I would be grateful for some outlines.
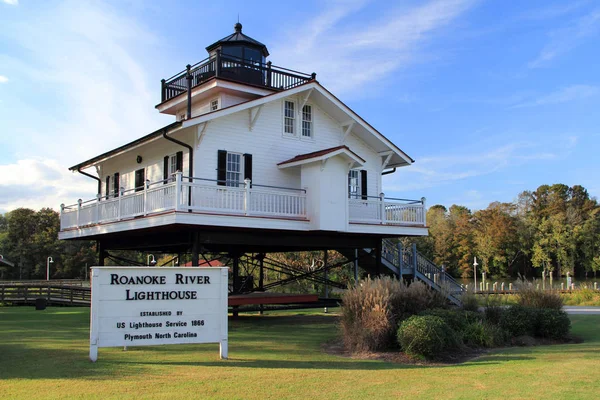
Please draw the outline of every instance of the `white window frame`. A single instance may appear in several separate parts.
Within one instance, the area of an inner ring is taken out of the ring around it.
[[[175,181],[175,177],[174,175],[177,171],[177,157],[176,153],[168,155],[169,159],[168,166],[168,171],[167,176],[168,182],[173,182]]]
[[[214,98],[216,99],[212,99],[209,104],[209,108],[211,112],[219,109],[220,103],[219,98]]]
[[[283,107],[282,118],[283,124],[282,128],[284,136],[291,137],[297,137],[297,133],[298,129],[297,124],[297,118],[296,114],[297,110],[297,102],[293,100],[283,100]],[[292,116],[288,117],[286,114],[287,109],[286,108],[287,103],[293,104]],[[291,125],[293,132],[286,132],[286,121],[291,118]]]
[[[233,187],[238,187],[243,186],[244,178],[244,158],[242,153],[230,152],[228,151],[226,154],[226,186]],[[239,171],[235,171],[230,168],[230,156],[237,156],[239,161]],[[234,179],[230,179],[230,174],[240,174],[236,184]]]
[[[350,199],[360,199],[362,195],[361,186],[361,171],[357,169],[351,169],[348,174],[348,195]],[[352,179],[356,179],[356,183],[357,184],[353,185]],[[355,191],[351,190],[355,187]],[[353,176],[356,175],[356,177]]]
[[[300,137],[306,140],[310,140],[314,139],[314,107],[310,104],[305,104],[301,110],[300,127]],[[310,110],[310,113],[308,114],[310,119],[305,119],[306,114],[305,109],[307,106]],[[308,125],[308,131],[309,135],[305,135],[305,123],[309,124]]]

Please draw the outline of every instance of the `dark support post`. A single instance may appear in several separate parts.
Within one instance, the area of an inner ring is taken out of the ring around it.
[[[316,80],[316,74],[314,71],[311,75],[311,80]]]
[[[194,267],[198,267],[199,265],[199,241],[198,234],[196,233],[192,233],[192,262],[192,266]]]
[[[328,273],[328,251],[324,249],[323,261],[324,265],[325,289],[325,298],[329,300],[329,294]],[[327,305],[324,309],[324,312],[327,313],[328,311]]]
[[[166,99],[166,83],[165,79],[162,79],[161,82],[161,102],[164,102]]]
[[[399,257],[398,264],[399,274],[399,278],[402,282],[403,276],[403,247],[402,242],[399,241],[397,246],[398,254],[398,259]]]
[[[355,253],[354,268],[354,272],[355,284],[358,284],[358,249],[355,249]]]
[[[412,252],[413,270],[413,276],[416,276],[417,272],[417,247],[416,243],[413,243],[412,246]]]
[[[265,255],[264,253],[258,255],[259,263],[259,291],[263,291],[264,293],[264,261]]]
[[[186,72],[187,86],[187,119],[191,119],[191,110],[192,104],[191,99],[192,77],[190,70],[191,70],[191,65],[188,64],[186,67],[187,73]],[[190,177],[191,175],[191,170],[190,172]]]
[[[221,64],[221,50],[219,49],[217,50],[216,50],[215,69],[215,77],[219,77],[220,76]]]
[[[239,257],[240,259],[239,253],[236,252],[231,254],[231,256],[233,260],[233,294],[238,294],[240,289],[239,280]],[[239,314],[238,308],[237,306],[233,306],[233,318],[237,318]]]
[[[98,259],[98,266],[103,266],[105,265],[105,261],[106,253],[103,245],[101,241],[99,240],[97,241]]]
[[[382,260],[381,262],[382,254],[382,241],[378,240],[376,244],[376,274],[378,277],[381,273],[381,269]]]
[[[235,294],[239,293],[240,288],[239,279],[239,253],[235,253],[231,254],[231,258],[233,259],[233,293]]]

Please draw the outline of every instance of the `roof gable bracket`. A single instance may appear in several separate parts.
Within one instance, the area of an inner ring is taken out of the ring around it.
[[[384,170],[385,169],[394,153],[392,151],[388,151],[388,152],[381,153],[379,154],[383,157],[387,157],[383,160],[382,161],[382,170]]]
[[[345,142],[347,137],[351,131],[354,126],[356,122],[353,120],[349,120],[351,121],[347,121],[341,124],[342,128],[345,127],[347,128],[343,131],[342,142],[343,143]]]
[[[321,165],[320,170],[323,171],[324,171],[325,168],[328,160],[330,158],[326,158],[321,161]]]
[[[203,138],[207,127],[210,122],[211,121],[207,121],[203,123],[199,125],[198,124],[197,133],[197,146],[199,146],[202,141]]]
[[[98,176],[99,177],[101,177],[101,170],[100,165],[95,165],[95,169]]]
[[[255,107],[250,108],[248,109],[249,117],[249,130],[252,131],[255,124],[260,114],[260,113],[263,106],[262,104]]]
[[[302,100],[301,105],[298,111],[301,112],[306,104],[308,100],[314,89],[315,88],[312,88],[308,90],[307,93]]]

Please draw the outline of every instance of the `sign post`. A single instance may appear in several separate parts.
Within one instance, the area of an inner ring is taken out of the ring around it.
[[[194,343],[220,343],[220,357],[225,360],[228,356],[228,269],[224,267],[194,268],[176,267],[158,268],[154,267],[92,267],[92,291],[90,329],[90,360],[94,362],[98,359],[98,348],[103,347],[145,346],[152,345]]]

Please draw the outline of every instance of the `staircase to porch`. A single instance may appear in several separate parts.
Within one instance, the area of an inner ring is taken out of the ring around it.
[[[362,255],[359,262],[362,268],[373,273],[391,273],[399,278],[416,279],[424,283],[434,290],[444,293],[449,301],[459,307],[462,303],[460,298],[464,289],[455,279],[441,268],[421,254],[417,249],[415,244],[407,248],[389,239],[383,239],[381,251],[381,265],[385,270],[377,271],[377,267],[376,252],[372,249],[365,249],[361,251]]]

